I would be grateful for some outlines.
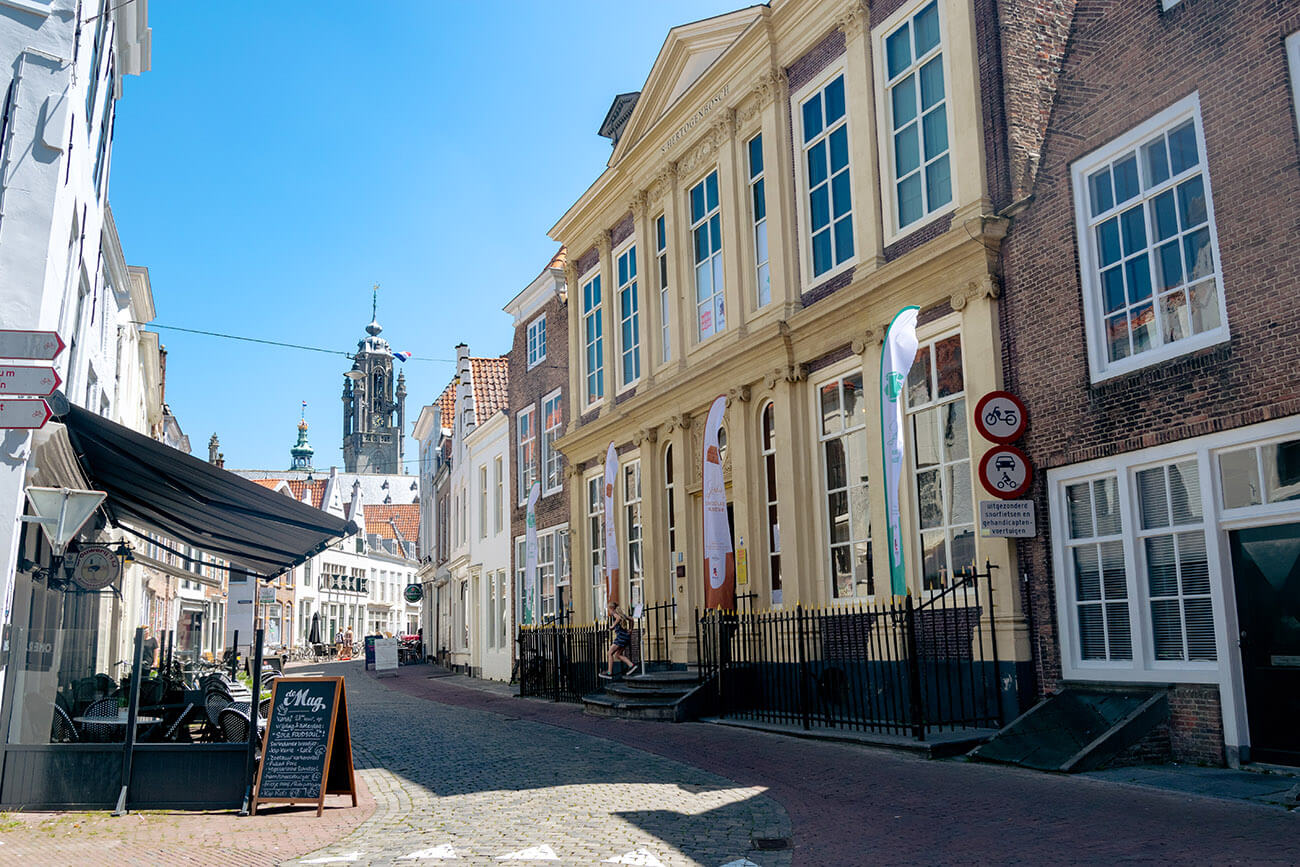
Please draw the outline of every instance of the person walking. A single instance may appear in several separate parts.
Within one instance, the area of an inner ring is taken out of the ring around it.
[[[617,604],[611,601],[607,606],[607,613],[612,634],[612,640],[607,656],[608,669],[605,677],[612,679],[615,659],[622,660],[628,667],[625,676],[631,676],[636,672],[637,666],[630,657],[627,652],[631,642],[630,627],[631,621],[627,614],[620,609]]]

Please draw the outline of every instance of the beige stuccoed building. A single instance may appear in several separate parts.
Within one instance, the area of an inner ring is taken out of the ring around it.
[[[616,140],[608,166],[550,231],[568,250],[571,422],[559,443],[570,469],[574,620],[587,620],[601,613],[603,471],[606,448],[614,442],[620,462],[615,504],[624,603],[678,602],[673,659],[694,657],[693,611],[703,603],[701,535],[701,442],[708,406],[726,394],[724,471],[741,579],[737,590],[754,609],[849,605],[889,597],[880,388],[882,338],[892,318],[907,305],[919,306],[919,352],[906,386],[901,534],[909,593],[921,599],[986,559],[995,564],[996,623],[1002,660],[1028,661],[1013,543],[977,533],[978,501],[988,497],[973,476],[990,445],[974,429],[970,416],[978,396],[1002,386],[995,267],[1006,220],[993,215],[987,176],[989,131],[973,5],[963,2],[863,3],[777,0],[672,29],[640,93],[618,96],[601,132]]]

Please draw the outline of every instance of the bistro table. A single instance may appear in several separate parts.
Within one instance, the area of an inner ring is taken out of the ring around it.
[[[128,722],[128,710],[120,709],[117,717],[97,717],[81,716],[75,717],[74,721],[80,724],[98,724],[127,726]],[[138,726],[156,723],[161,721],[161,717],[141,715],[137,715],[136,724]]]

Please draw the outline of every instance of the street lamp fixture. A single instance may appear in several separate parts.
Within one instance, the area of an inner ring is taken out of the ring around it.
[[[355,382],[359,382],[365,378],[365,373],[362,369],[358,361],[354,360],[354,363],[351,369],[344,374],[345,377]]]

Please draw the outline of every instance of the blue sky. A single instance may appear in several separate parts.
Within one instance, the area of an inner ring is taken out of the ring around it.
[[[379,319],[393,348],[438,361],[407,361],[408,425],[452,377],[455,344],[466,341],[474,355],[498,355],[510,350],[511,321],[501,308],[539,273],[557,248],[545,233],[598,175],[610,155],[610,143],[595,134],[615,94],[640,89],[670,27],[749,5],[742,0],[645,0],[553,2],[397,0],[385,3],[301,2],[229,3],[153,0],[149,9],[153,38],[152,71],[125,80],[115,131],[110,197],[128,263],[149,267],[159,323],[344,351],[353,351],[370,317],[371,285],[379,283]],[[284,469],[304,399],[318,468],[342,465],[340,397],[345,357],[225,340],[159,328],[168,355],[167,398],[199,456],[206,457],[208,437],[218,432],[229,467]]]

